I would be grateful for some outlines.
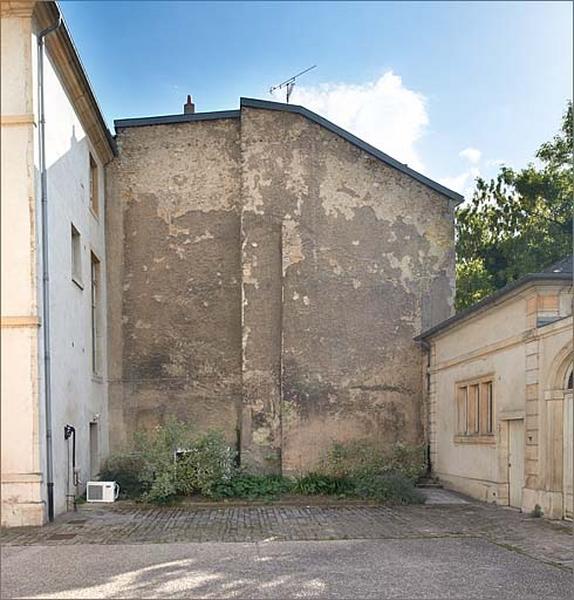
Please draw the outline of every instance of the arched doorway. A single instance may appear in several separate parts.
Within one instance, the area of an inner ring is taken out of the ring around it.
[[[563,471],[564,517],[570,519],[574,518],[574,501],[573,482],[574,460],[574,415],[573,386],[574,372],[571,364],[565,380],[564,403],[564,427],[563,431],[564,449],[563,455],[564,459],[564,466]]]
[[[574,436],[573,422],[574,418],[573,395],[573,360],[572,343],[568,342],[555,356],[548,373],[547,386],[544,394],[545,408],[543,413],[542,476],[541,481],[546,514],[552,518],[573,518],[573,478],[574,460],[573,456]]]

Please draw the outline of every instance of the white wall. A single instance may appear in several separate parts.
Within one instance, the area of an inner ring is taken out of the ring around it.
[[[38,345],[40,327],[37,278],[37,248],[35,179],[34,166],[35,138],[33,57],[35,48],[30,17],[22,17],[3,13],[1,21],[1,111],[2,115],[1,138],[1,238],[2,245],[1,292],[2,325],[1,404],[2,425],[1,438],[1,471],[2,525],[42,524],[44,517],[45,487],[42,481],[43,456],[42,451],[42,421],[39,397]]]
[[[64,425],[69,424],[76,428],[76,463],[80,470],[80,478],[83,483],[78,491],[82,491],[90,475],[89,423],[98,418],[100,456],[105,457],[108,448],[107,421],[106,327],[105,248],[104,215],[105,207],[103,166],[92,147],[47,54],[44,66],[46,126],[46,159],[48,171],[50,299],[53,454],[54,458],[54,493],[56,514],[66,510],[66,494],[73,475],[68,470],[68,452],[71,460],[71,442],[64,441]],[[100,259],[100,295],[101,367],[97,377],[92,373],[91,312],[91,251]],[[82,289],[71,279],[71,228],[72,222],[81,235]],[[90,210],[89,152],[99,165],[99,217]],[[74,489],[70,486],[69,494],[74,494]]]

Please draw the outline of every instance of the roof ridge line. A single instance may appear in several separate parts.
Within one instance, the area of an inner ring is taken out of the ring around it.
[[[327,129],[380,160],[386,164],[408,175],[423,184],[459,204],[464,201],[464,196],[450,189],[422,174],[394,158],[316,113],[302,106],[252,98],[240,97],[240,107],[268,109],[289,112],[303,116]]]

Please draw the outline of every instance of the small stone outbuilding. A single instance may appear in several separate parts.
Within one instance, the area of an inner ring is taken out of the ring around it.
[[[573,518],[572,476],[573,472],[573,379],[572,260],[571,256],[539,273],[528,275],[464,311],[423,333],[418,339],[425,342],[430,354],[428,391],[430,454],[433,472],[448,486],[482,500],[508,505],[530,512],[538,506],[546,516],[553,518]]]
[[[423,442],[423,353],[413,337],[452,315],[454,287],[454,208],[463,198],[302,107],[243,98],[239,110],[196,114],[188,103],[186,114],[116,121],[118,155],[107,171],[108,188],[109,380],[111,443],[116,449],[127,442],[136,429],[155,426],[172,414],[195,425],[197,429],[220,428],[241,451],[241,462],[262,471],[290,473],[311,469],[333,442],[361,438],[381,445],[401,441],[411,444]]]

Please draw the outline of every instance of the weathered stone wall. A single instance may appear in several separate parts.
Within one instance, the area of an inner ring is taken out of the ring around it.
[[[121,312],[112,306],[113,362],[115,366],[110,401],[115,430],[111,433],[116,446],[128,440],[135,429],[149,427],[162,422],[171,414],[188,421],[201,431],[214,427],[224,430],[231,442],[237,443],[240,402],[241,354],[239,206],[240,196],[239,162],[240,158],[238,119],[119,129],[118,134],[119,157],[109,173],[116,214],[109,217],[112,238],[110,246],[116,265],[110,273],[114,285],[122,288]]]
[[[422,329],[451,315],[453,288],[453,205],[444,197],[372,157],[340,137],[301,116],[283,112],[244,108],[242,112],[243,188],[242,236],[243,240],[244,352],[243,445],[246,458],[261,465],[276,461],[280,451],[283,472],[303,471],[312,467],[332,442],[364,437],[382,445],[400,440],[410,443],[422,442],[422,353],[412,339]]]
[[[127,128],[119,131],[119,159],[110,174],[124,232],[121,244],[124,253],[122,279],[122,329],[115,328],[117,360],[123,365],[113,395],[111,421],[118,413],[116,441],[134,428],[159,422],[170,412],[189,419],[200,427],[217,426],[234,436],[237,426],[242,462],[268,472],[309,470],[333,442],[365,437],[381,444],[402,440],[409,443],[422,442],[422,353],[412,340],[421,330],[451,315],[453,292],[453,202],[304,117],[287,112],[243,107],[240,119]]]

